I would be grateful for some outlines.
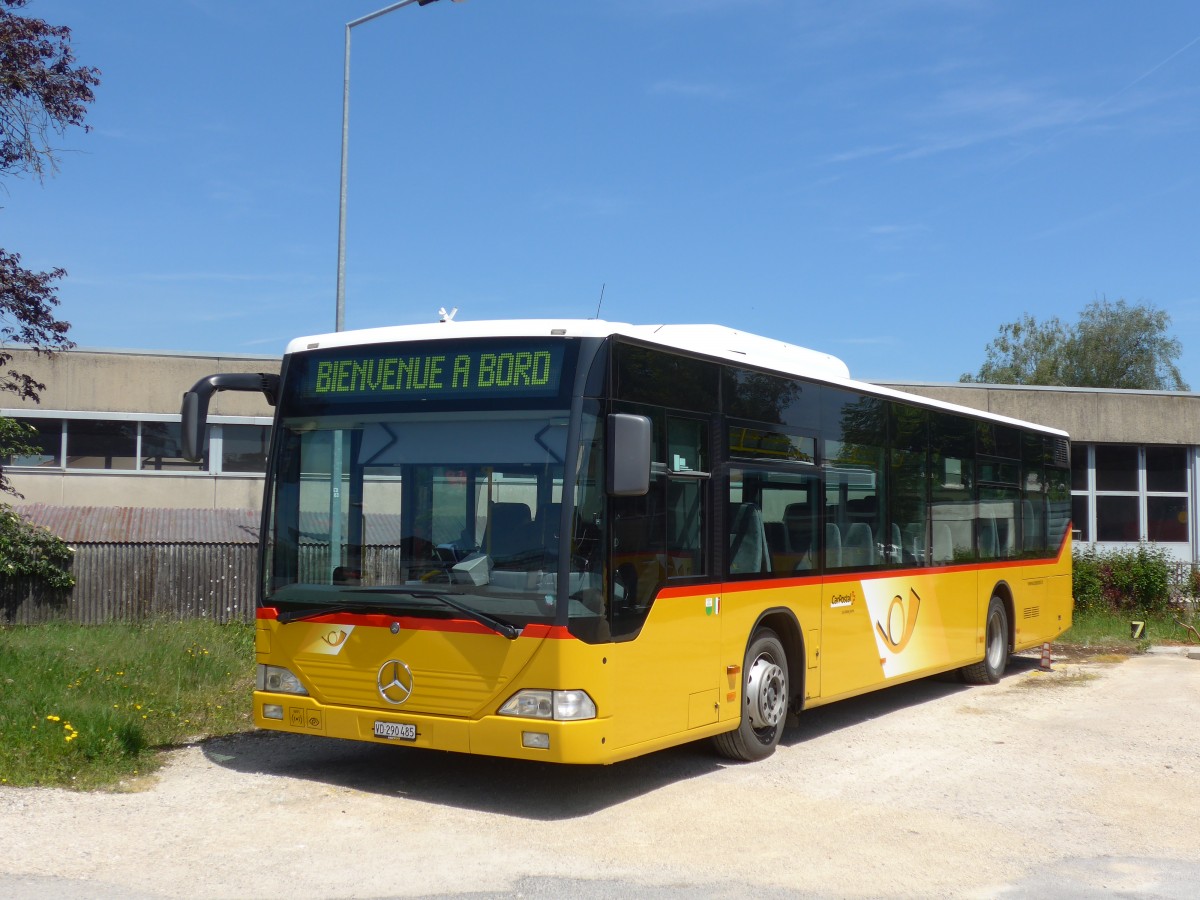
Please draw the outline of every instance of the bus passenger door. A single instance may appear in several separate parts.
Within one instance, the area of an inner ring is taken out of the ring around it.
[[[654,476],[648,495],[641,497],[617,497],[610,500],[611,540],[610,626],[614,640],[612,647],[613,685],[619,708],[614,718],[614,745],[620,748],[678,734],[717,722],[719,688],[720,596],[714,584],[696,584],[696,579],[710,573],[705,539],[709,502],[709,479],[671,472]]]

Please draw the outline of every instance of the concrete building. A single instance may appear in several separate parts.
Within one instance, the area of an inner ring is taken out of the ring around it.
[[[72,350],[47,358],[25,348],[10,348],[13,358],[9,368],[28,374],[46,385],[38,405],[12,395],[0,396],[0,414],[27,422],[38,430],[39,454],[4,461],[6,474],[27,503],[88,507],[260,508],[272,410],[262,395],[227,391],[213,397],[210,456],[198,464],[180,458],[179,412],[181,396],[199,378],[221,371],[279,372],[280,357],[95,350]]]
[[[0,397],[0,414],[25,420],[39,430],[40,454],[7,461],[6,473],[27,502],[82,507],[260,508],[272,410],[260,394],[225,392],[213,397],[210,457],[197,465],[179,458],[179,404],[181,394],[199,378],[220,371],[278,372],[279,357],[95,350],[71,350],[48,360],[26,349],[15,349],[11,367],[47,384],[40,405]],[[1078,540],[1107,547],[1154,540],[1182,561],[1200,561],[1200,539],[1195,524],[1200,507],[1197,451],[1200,446],[1200,394],[1184,393],[890,382],[889,387],[1064,429],[1072,436],[1073,518]]]

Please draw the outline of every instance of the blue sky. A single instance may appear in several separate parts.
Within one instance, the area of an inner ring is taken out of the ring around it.
[[[459,319],[597,315],[616,322],[717,322],[834,353],[860,378],[950,381],[977,368],[1000,325],[1026,314],[1072,320],[1094,298],[1146,301],[1168,311],[1184,348],[1183,377],[1200,390],[1200,4],[1170,0],[1034,3],[1021,0],[857,0],[853,3],[752,0],[446,0],[407,7],[353,29],[346,314],[348,328],[433,321],[440,306],[459,308]],[[35,268],[65,267],[61,309],[79,346],[275,354],[294,336],[334,330],[344,23],[388,5],[384,0],[35,0],[24,13],[71,27],[78,60],[103,70],[88,134],[62,140],[61,172],[44,183],[8,179],[0,204],[0,243]]]

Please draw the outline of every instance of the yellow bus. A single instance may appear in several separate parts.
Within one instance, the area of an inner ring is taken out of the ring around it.
[[[1063,432],[853,381],[844,364],[831,356],[716,325],[633,326],[596,319],[435,323],[306,337],[290,343],[279,373],[210,375],[183,396],[185,452],[201,454],[209,397],[219,390],[262,390],[277,406],[265,495],[257,608],[255,722],[262,729],[563,763],[606,764],[703,737],[731,759],[756,760],[772,754],[784,729],[802,710],[929,675],[957,671],[969,682],[996,683],[1013,652],[1049,642],[1072,624],[1069,443]]]

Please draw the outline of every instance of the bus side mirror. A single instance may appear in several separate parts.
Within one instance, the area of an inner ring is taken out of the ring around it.
[[[181,455],[188,460],[199,461],[202,457],[207,428],[207,404],[205,404],[205,416],[200,414],[200,395],[193,390],[183,394],[181,409]]]
[[[210,398],[216,392],[227,390],[254,392],[262,392],[271,406],[276,405],[279,389],[280,376],[272,373],[222,373],[201,378],[189,391],[184,393],[181,404],[181,456],[191,461],[199,461],[202,457],[207,428],[207,417]]]
[[[652,424],[648,417],[637,415],[618,413],[607,416],[607,492],[613,496],[644,496],[649,490],[652,456]]]

